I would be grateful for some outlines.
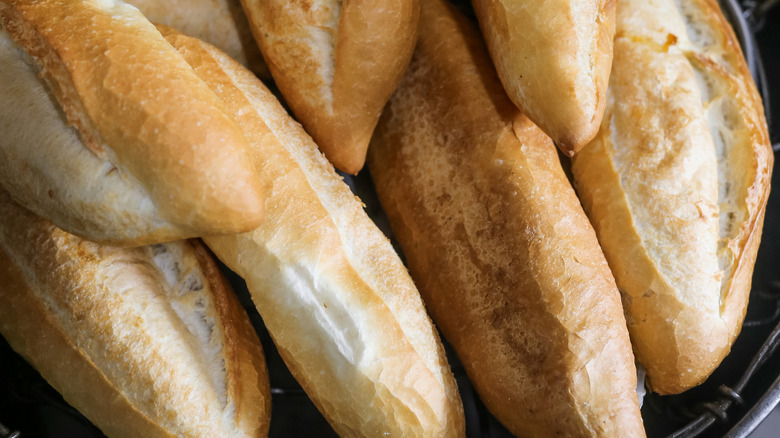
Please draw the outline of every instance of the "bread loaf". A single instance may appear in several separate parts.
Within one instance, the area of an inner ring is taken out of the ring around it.
[[[246,16],[242,9],[239,0],[128,0],[127,2],[138,8],[151,22],[169,26],[182,32],[210,43],[221,49],[230,56],[249,68],[261,78],[270,78],[270,73],[252,36]]]
[[[300,127],[286,113],[270,92],[248,71],[211,46],[163,28],[164,35],[179,50],[201,78],[213,88],[252,144],[254,154],[267,196],[265,223],[254,231],[233,236],[205,237],[207,244],[226,265],[243,277],[267,328],[287,366],[340,436],[408,436],[441,437],[464,436],[464,417],[458,391],[439,340],[413,284],[392,246],[365,214],[360,203]]]
[[[68,125],[61,110],[36,75],[38,71],[28,54],[11,40],[7,32],[0,29],[0,93],[4,98],[0,110],[0,182],[12,196],[38,215],[45,216],[71,233],[97,241],[108,243],[140,245],[173,240],[194,235],[195,230],[167,221],[141,183],[130,175],[121,175],[109,159],[102,159],[85,147],[76,130]]]
[[[734,37],[715,0],[619,0],[614,64],[608,94],[606,112],[598,136],[574,160],[573,171],[582,202],[595,228],[623,296],[627,320],[637,358],[645,366],[652,391],[676,394],[704,381],[728,353],[744,318],[768,194],[773,159],[761,102]]]
[[[290,2],[286,0],[242,0],[255,36],[277,85],[293,112],[335,167],[347,173],[356,174],[363,166],[369,141],[382,109],[399,82],[408,63],[415,44],[419,11],[418,0],[360,0],[345,2],[334,0],[318,0],[307,2]]]
[[[177,227],[189,229],[189,235],[246,231],[261,222],[263,203],[257,174],[248,157],[248,143],[232,120],[224,114],[216,97],[194,74],[190,68],[137,9],[118,1],[4,0],[0,2],[0,25],[31,57],[21,59],[34,61],[33,69],[42,77],[70,124],[75,125],[85,146],[104,163],[106,174],[116,171],[128,184],[142,187],[163,219]],[[37,120],[29,119],[14,128],[16,141],[28,142],[27,136],[39,138]],[[128,240],[127,236],[118,235],[105,241]],[[32,201],[15,193],[15,197],[27,205]],[[68,187],[52,187],[54,195]],[[117,221],[127,220],[117,213]],[[68,222],[55,224],[68,228]]]
[[[255,437],[268,435],[270,409],[269,385],[261,346],[243,310],[204,247],[192,240],[128,249],[93,244],[63,231],[14,203],[6,192],[0,191],[0,333],[65,399],[110,437]]]
[[[534,0],[472,0],[490,53],[504,87],[511,100],[535,123],[554,140],[563,152],[571,157],[594,137],[599,128],[605,105],[605,97],[611,64],[615,14],[615,0],[550,0],[542,2]]]
[[[553,142],[513,106],[502,88],[475,27],[443,0],[422,0],[419,42],[407,73],[384,112],[369,149],[368,163],[380,200],[406,256],[409,269],[435,322],[455,349],[481,399],[498,420],[517,436],[612,436],[616,437],[645,436],[636,393],[636,372],[618,291],[595,235],[561,167]]]

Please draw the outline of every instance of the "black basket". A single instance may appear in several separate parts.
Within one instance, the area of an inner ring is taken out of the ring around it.
[[[647,395],[642,411],[649,437],[673,436],[678,437],[711,436],[746,437],[780,402],[780,355],[773,354],[780,341],[780,269],[775,262],[780,259],[780,229],[773,226],[780,223],[780,194],[776,191],[770,195],[765,221],[764,234],[754,273],[752,291],[745,324],[730,354],[712,376],[701,386],[676,396]],[[102,433],[70,406],[0,337],[0,438],[16,437],[4,424],[22,432],[24,437],[103,437]],[[250,316],[264,346],[271,381],[273,411],[270,437],[327,437],[336,435],[285,367],[248,295],[245,282],[222,266]],[[780,0],[754,1],[720,0],[723,10],[733,25],[758,86],[765,100],[767,119],[776,126],[780,121],[771,119],[770,102],[780,102],[780,81],[780,13],[770,11]],[[449,346],[445,346],[463,400],[468,437],[511,437],[479,400],[460,363]],[[380,208],[367,172],[363,171],[357,178],[344,177],[348,184],[364,201],[369,214],[383,231],[390,234],[389,225]],[[774,95],[770,91],[770,85],[774,85]]]

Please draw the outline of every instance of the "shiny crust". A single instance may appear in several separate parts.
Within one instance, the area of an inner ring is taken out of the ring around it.
[[[617,289],[595,236],[562,169],[553,142],[514,107],[505,94],[475,28],[443,0],[423,0],[419,43],[406,76],[385,110],[369,150],[368,163],[381,202],[407,258],[409,268],[435,321],[457,352],[482,401],[511,432],[519,436],[644,436],[635,388],[637,377]]]
[[[254,227],[262,220],[262,199],[259,181],[248,155],[248,144],[230,118],[222,112],[217,99],[138,10],[119,1],[3,0],[0,4],[0,21],[13,39],[32,55],[53,95],[62,107],[70,124],[76,125],[86,146],[100,158],[112,161],[120,174],[137,179],[148,192],[164,218],[175,224],[205,233],[223,233],[245,231]]]
[[[234,236],[208,237],[204,239],[218,257],[245,280],[265,324],[287,366],[340,436],[411,436],[444,437],[463,436],[465,427],[460,399],[439,340],[413,284],[389,242],[365,214],[360,203],[317,150],[314,143],[288,115],[268,90],[252,74],[209,45],[162,28],[165,37],[179,50],[201,78],[213,87],[252,144],[268,197],[266,222],[255,231]]]
[[[66,233],[14,203],[4,191],[0,195],[0,331],[12,347],[30,362],[70,403],[110,437],[254,437],[267,435],[270,411],[270,391],[261,347],[245,313],[204,248],[196,242],[180,242],[133,249],[123,249],[95,244]],[[154,257],[169,257],[175,272],[161,269]],[[202,341],[197,328],[208,330],[207,341]]]
[[[262,78],[270,78],[270,74],[250,30],[248,21],[239,0],[127,0],[128,3],[136,7],[152,22],[172,27],[188,35],[201,39],[214,45],[250,69]]]
[[[419,11],[419,0],[357,0],[346,2],[335,0],[242,0],[254,33],[277,85],[296,116],[336,168],[355,175],[363,166],[368,144],[383,107],[397,86],[409,61],[415,44]]]
[[[646,368],[651,389],[662,394],[678,393],[703,382],[727,355],[744,319],[769,189],[773,159],[761,102],[736,40],[715,0],[623,0],[619,1],[614,64],[603,125],[595,140],[574,158],[573,171],[582,202],[595,227],[623,297],[627,320],[637,358]]]
[[[511,100],[536,124],[551,137],[565,154],[571,156],[589,142],[598,131],[604,110],[606,92],[612,59],[615,12],[615,0],[561,0],[545,1],[543,6],[536,0],[472,0],[490,53],[504,87]]]

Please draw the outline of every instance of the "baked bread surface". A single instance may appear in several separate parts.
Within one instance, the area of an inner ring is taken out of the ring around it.
[[[68,401],[110,437],[254,437],[267,435],[270,411],[270,391],[261,346],[246,316],[205,249],[196,242],[183,241],[131,249],[117,248],[88,242],[59,229],[13,202],[7,192],[0,192],[0,331],[10,345],[35,367]]]
[[[254,33],[276,83],[293,112],[336,168],[354,175],[363,167],[367,147],[383,107],[399,83],[413,51],[416,38],[419,9],[419,0],[359,0],[344,2],[336,0],[242,0]]]
[[[612,47],[615,28],[615,0],[474,0],[473,4],[486,42],[502,83],[510,99],[535,123],[552,138],[564,153],[571,156],[588,143],[598,131],[604,110],[605,97],[612,60]]]
[[[166,25],[178,30],[185,34],[201,39],[214,45],[250,69],[262,78],[270,78],[270,73],[264,62],[257,44],[254,40],[246,17],[239,0],[129,0],[126,2],[138,8],[151,22]]]
[[[64,115],[42,81],[37,77],[38,69],[27,53],[10,39],[8,33],[0,29],[0,91],[4,102],[0,107],[0,184],[20,203],[40,216],[45,216],[69,232],[94,241],[135,246],[192,237],[198,231],[172,223],[164,218],[146,190],[138,180],[127,174],[120,174],[110,160],[98,157],[84,146],[76,129],[68,125]]]
[[[594,233],[562,169],[553,142],[516,109],[503,90],[476,29],[443,0],[423,0],[419,43],[405,78],[383,114],[369,150],[368,163],[381,202],[407,258],[408,265],[431,315],[457,352],[483,403],[516,436],[644,436],[635,388],[636,378],[633,358],[617,289]]]
[[[741,54],[738,43],[715,1],[703,0],[619,0],[615,56],[604,119],[598,137],[574,158],[573,171],[582,202],[592,221],[623,296],[627,320],[637,358],[646,368],[651,389],[660,393],[678,393],[703,382],[728,353],[744,318],[767,199],[773,159],[761,102]]]
[[[340,436],[464,436],[462,404],[442,347],[411,279],[388,241],[364,213],[360,202],[349,190],[301,127],[289,117],[273,95],[249,72],[217,50],[197,40],[163,29],[163,33],[193,66],[197,74],[215,90],[251,142],[267,196],[265,223],[254,231],[233,236],[205,237],[205,241],[223,262],[246,280],[248,288],[265,324],[288,368]]]
[[[162,215],[171,222],[199,230],[199,234],[239,232],[254,228],[262,219],[262,194],[254,167],[248,157],[248,143],[232,120],[222,112],[219,101],[136,8],[119,1],[3,0],[0,4],[0,23],[15,41],[31,55],[40,69],[40,74],[66,115],[68,122],[77,128],[85,145],[100,158],[110,160],[121,174],[131,175],[145,187]]]

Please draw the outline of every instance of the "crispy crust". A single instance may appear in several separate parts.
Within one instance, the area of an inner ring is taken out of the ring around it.
[[[226,359],[227,398],[235,401],[235,427],[240,430],[248,437],[264,437],[268,435],[272,410],[269,379],[262,347],[248,317],[227,281],[217,266],[208,250],[198,241],[189,241],[199,266],[207,280],[213,295],[214,305],[222,325],[224,341],[223,355]]]
[[[127,3],[134,5],[152,22],[172,27],[186,34],[201,39],[214,45],[250,69],[261,78],[270,79],[270,73],[254,40],[245,14],[242,9],[239,0],[128,0]]]
[[[178,226],[162,218],[156,205],[151,201],[147,190],[135,179],[128,175],[121,175],[109,160],[99,158],[84,146],[76,130],[68,125],[61,110],[37,75],[37,69],[24,50],[13,42],[7,32],[0,30],[0,94],[4,97],[0,110],[0,183],[16,201],[35,213],[50,220],[61,229],[89,240],[111,245],[136,246],[193,237],[195,230]]]
[[[574,158],[573,170],[582,202],[593,223],[623,296],[629,328],[638,360],[647,368],[649,384],[654,391],[665,394],[678,393],[703,382],[727,355],[744,318],[769,189],[773,159],[761,102],[746,66],[738,42],[714,0],[635,2],[622,0],[618,6],[618,23],[613,74],[604,121],[597,139]]]
[[[535,0],[473,0],[474,5],[488,48],[501,80],[511,100],[535,123],[552,138],[565,154],[572,156],[590,141],[598,132],[605,106],[605,97],[612,60],[613,38],[615,27],[615,0],[563,0],[547,1],[541,8]]]
[[[0,331],[14,349],[27,359],[67,400],[109,436],[189,437],[202,436],[255,437],[267,434],[270,412],[268,382],[261,347],[245,314],[203,247],[196,242],[183,242],[133,249],[121,249],[87,242],[62,231],[15,204],[4,191],[0,195],[0,279]],[[154,257],[167,251],[172,255],[173,275],[159,267]],[[203,340],[196,329],[198,318],[208,318],[208,341]],[[187,296],[197,298],[191,311]],[[221,347],[215,354],[210,343]]]
[[[40,67],[42,76],[66,114],[69,122],[77,127],[86,146],[101,158],[110,160],[120,172],[130,175],[144,186],[164,217],[175,224],[205,233],[223,233],[245,231],[254,227],[262,220],[262,196],[255,169],[248,158],[248,144],[230,118],[223,113],[216,98],[137,9],[115,1],[65,1],[3,0],[0,4],[2,24],[14,40],[29,52]]]
[[[117,389],[97,368],[84,359],[80,351],[47,314],[48,310],[41,301],[29,298],[33,294],[20,269],[4,251],[0,251],[0,277],[4,283],[0,293],[0,312],[2,316],[0,323],[0,332],[13,348],[29,362],[72,404],[110,436],[120,436],[121,430],[131,430],[140,435],[152,437],[167,437],[152,420],[137,409],[125,398],[117,395]],[[100,400],[103,408],[82,405],[78,400]],[[107,409],[111,414],[102,421],[98,420],[100,409]],[[56,363],[46,363],[36,358],[56,358]],[[28,315],[40,315],[34,319]]]
[[[418,0],[360,0],[345,2],[333,0],[309,0],[293,2],[285,0],[242,0],[254,33],[277,85],[295,114],[331,162],[342,171],[355,174],[363,167],[368,144],[383,107],[400,81],[411,56],[416,38],[419,9]]]
[[[211,84],[252,143],[258,164],[264,166],[262,176],[268,194],[266,222],[255,231],[234,236],[208,237],[204,239],[220,259],[246,280],[252,297],[287,366],[340,436],[415,436],[438,437],[463,436],[465,427],[460,399],[442,347],[413,284],[389,242],[364,213],[361,206],[309,138],[256,78],[217,50],[197,40],[162,29],[206,83]]]
[[[409,70],[381,119],[370,148],[368,162],[381,201],[432,316],[456,350],[483,402],[511,432],[519,436],[644,436],[636,392],[636,374],[617,289],[593,232],[561,167],[553,142],[514,107],[502,88],[475,28],[442,0],[426,0],[422,4],[420,38]]]

